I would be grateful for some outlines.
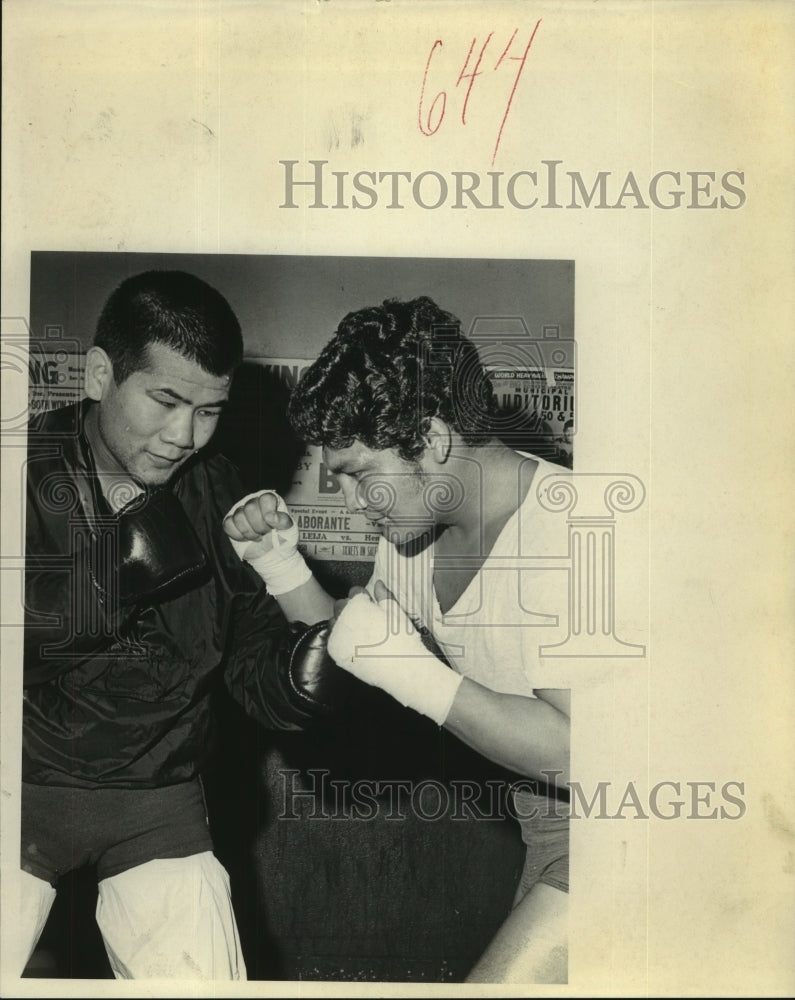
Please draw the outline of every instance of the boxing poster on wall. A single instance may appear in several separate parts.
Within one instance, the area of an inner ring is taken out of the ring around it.
[[[61,349],[49,351],[34,349],[29,356],[30,385],[28,406],[32,415],[71,404],[83,397],[83,380],[85,364],[85,356],[81,353],[71,353]]]
[[[573,464],[573,442],[575,418],[575,375],[572,369],[546,368],[539,369],[505,368],[495,365],[487,368],[498,405],[502,420],[525,420],[533,430],[532,439],[528,445],[528,451],[570,468]]]

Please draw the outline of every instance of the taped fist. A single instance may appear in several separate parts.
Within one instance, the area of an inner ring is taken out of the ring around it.
[[[239,558],[251,565],[265,583],[270,593],[277,596],[293,590],[311,578],[311,572],[298,549],[299,533],[283,499],[274,491],[265,490],[247,495],[228,512],[223,521],[223,528]]]
[[[446,719],[463,678],[426,649],[418,633],[393,596],[380,580],[375,583],[375,601],[366,593],[358,593],[345,603],[335,620],[328,644],[328,652],[339,666],[368,684],[379,687],[404,705],[429,717],[441,727]]]

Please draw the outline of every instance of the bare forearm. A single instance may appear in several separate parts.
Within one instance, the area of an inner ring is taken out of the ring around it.
[[[567,781],[569,776],[569,692],[550,689],[534,690],[536,697],[504,694],[489,689],[459,674],[429,652],[395,601],[379,580],[374,585],[374,602],[366,592],[353,596],[341,611],[331,633],[328,652],[340,666],[367,683],[381,688],[402,704],[434,720],[484,756],[520,774],[546,781]],[[393,615],[397,630],[391,630],[388,615]],[[367,655],[369,648],[377,648],[378,654]]]
[[[563,711],[541,698],[532,698],[494,692],[465,677],[459,688],[444,726],[466,743],[489,759],[520,774],[545,781],[554,780],[559,785],[569,780],[569,718]]]
[[[314,576],[303,584],[289,592],[274,596],[288,621],[301,621],[308,625],[331,618],[333,613],[334,601],[320,585]]]

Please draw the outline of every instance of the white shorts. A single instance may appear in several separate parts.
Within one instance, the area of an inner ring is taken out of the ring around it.
[[[246,971],[232,906],[228,874],[211,851],[182,858],[152,860],[100,881],[96,916],[114,975],[121,979],[147,979],[246,980]],[[9,966],[16,965],[20,976],[34,949],[55,896],[55,891],[49,883],[26,872],[21,872],[18,947]]]

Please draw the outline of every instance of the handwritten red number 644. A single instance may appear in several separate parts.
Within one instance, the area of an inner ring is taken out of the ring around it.
[[[426,110],[425,95],[431,63],[437,50],[443,47],[443,41],[437,38],[433,43],[425,65],[418,109],[418,124],[420,132],[426,136],[433,136],[441,125],[445,115],[447,104],[447,91],[441,90],[437,93]],[[502,136],[518,84],[524,68],[530,48],[541,22],[540,18],[534,26],[526,46],[521,55],[508,55],[519,29],[515,29],[508,42],[494,65],[491,69],[496,72],[504,61],[513,61],[519,64],[504,110],[495,143],[491,163],[494,164]],[[484,72],[483,65],[486,52],[494,35],[491,31],[482,45],[475,61],[474,68],[470,70],[470,64],[477,42],[477,38],[473,38],[463,66],[455,83],[456,88],[468,80],[461,111],[461,123],[466,126],[466,118],[469,101],[475,81]]]

